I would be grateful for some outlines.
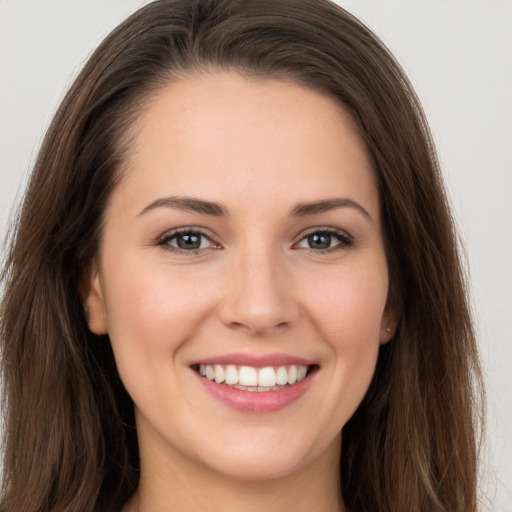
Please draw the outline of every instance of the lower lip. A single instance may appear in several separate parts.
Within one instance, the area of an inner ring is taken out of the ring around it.
[[[309,373],[302,381],[277,391],[252,392],[237,389],[224,384],[219,384],[199,375],[198,373],[194,372],[197,377],[206,390],[216,398],[233,409],[243,412],[250,413],[268,413],[277,411],[286,407],[294,402],[304,395],[311,385],[315,371]]]

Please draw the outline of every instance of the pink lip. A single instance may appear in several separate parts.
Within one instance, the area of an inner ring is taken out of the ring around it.
[[[286,354],[279,353],[273,354],[262,355],[243,353],[234,353],[230,354],[226,354],[199,360],[192,362],[190,366],[199,365],[201,364],[206,365],[220,364],[225,365],[232,364],[238,366],[250,366],[256,368],[261,368],[271,366],[276,366],[297,365],[310,366],[315,364],[315,362]]]
[[[277,411],[289,405],[301,397],[309,388],[312,382],[313,374],[308,376],[298,383],[278,391],[260,392],[253,392],[240,390],[223,384],[218,384],[196,373],[197,377],[206,390],[216,398],[235,410],[248,413],[268,413]]]
[[[194,374],[204,388],[208,392],[215,398],[231,408],[246,413],[268,413],[277,411],[286,407],[294,402],[307,392],[312,383],[319,367],[315,366],[303,380],[293,385],[284,387],[276,391],[261,392],[240,390],[225,384],[219,384],[199,375],[194,369]],[[194,367],[200,364],[232,364],[241,366],[245,365],[255,367],[290,365],[310,365],[315,364],[310,361],[281,354],[276,354],[269,356],[249,356],[245,354],[232,354],[203,360],[190,366]]]

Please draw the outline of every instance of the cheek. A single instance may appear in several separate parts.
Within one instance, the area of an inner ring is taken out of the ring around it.
[[[316,286],[310,300],[311,307],[315,311],[311,316],[315,318],[317,328],[323,332],[325,338],[337,351],[358,352],[358,349],[364,350],[366,345],[378,345],[383,315],[386,304],[388,288],[387,272],[385,267],[375,265],[369,268],[346,268],[341,270],[339,274],[324,280],[325,286]]]
[[[323,413],[332,420],[326,424],[336,432],[343,427],[355,411],[365,395],[373,376],[379,350],[382,317],[386,302],[388,285],[385,271],[380,273],[378,265],[373,272],[372,268],[346,270],[336,279],[326,280],[326,287],[316,287],[315,295],[311,297],[311,306],[316,311],[309,316],[315,319],[315,327],[321,334],[322,339],[330,354],[326,361],[325,370],[328,376],[329,385],[327,389]],[[323,432],[327,437],[334,432]]]
[[[211,299],[204,293],[198,293],[200,282],[183,272],[169,272],[169,268],[161,268],[153,266],[148,270],[147,266],[125,265],[119,262],[111,267],[106,295],[109,323],[109,333],[119,370],[121,374],[136,371],[141,379],[143,375],[151,375],[153,371],[142,373],[143,369],[159,367],[155,362],[166,360],[172,364],[176,352],[180,346],[193,336],[202,319],[210,310]],[[124,272],[123,268],[130,268],[130,272]]]

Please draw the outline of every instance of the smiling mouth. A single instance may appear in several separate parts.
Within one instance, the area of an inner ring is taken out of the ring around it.
[[[319,367],[316,365],[293,365],[271,366],[259,368],[244,365],[240,366],[232,364],[199,364],[192,367],[200,376],[210,381],[236,389],[244,391],[257,392],[279,391],[290,387],[302,381],[311,373]]]

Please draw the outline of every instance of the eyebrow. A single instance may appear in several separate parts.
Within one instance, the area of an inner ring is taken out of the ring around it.
[[[374,222],[368,211],[359,203],[349,198],[333,198],[335,199],[330,199],[298,204],[292,211],[292,216],[301,217],[323,213],[338,208],[342,208],[346,207],[355,209],[362,213],[369,221]]]
[[[137,216],[140,216],[154,209],[163,207],[168,208],[186,211],[190,211],[213,216],[226,216],[227,214],[226,210],[220,205],[216,203],[195,198],[171,196],[157,199],[144,208]]]
[[[196,198],[188,197],[171,196],[157,199],[144,208],[137,216],[141,216],[154,209],[163,207],[185,211],[189,211],[218,217],[227,216],[227,212],[224,207],[217,203]],[[368,211],[361,205],[357,202],[348,198],[336,198],[305,203],[300,203],[293,208],[291,215],[295,217],[303,217],[323,213],[334,209],[346,207],[352,208],[357,210],[361,213],[369,220],[373,222],[372,218]]]

